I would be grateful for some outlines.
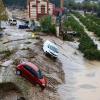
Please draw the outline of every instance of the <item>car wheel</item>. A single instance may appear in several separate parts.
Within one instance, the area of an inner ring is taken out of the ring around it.
[[[21,75],[23,73],[19,70],[17,70],[16,73],[16,75]]]

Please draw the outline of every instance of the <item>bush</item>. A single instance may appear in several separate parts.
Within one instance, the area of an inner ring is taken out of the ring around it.
[[[95,45],[91,38],[86,34],[84,33],[80,39],[79,51],[80,49],[83,53],[88,49],[89,50],[90,49],[95,50],[93,49],[97,49],[97,45]]]
[[[42,31],[46,33],[49,33],[56,34],[56,27],[53,23],[52,25],[52,20],[50,16],[46,16],[42,17],[42,19],[40,21],[42,27]]]
[[[50,29],[50,31],[51,33],[56,34],[56,26],[53,24],[52,24],[49,29]]]
[[[96,50],[92,49],[94,50],[91,49],[89,49],[84,52],[84,57],[85,57],[90,60],[100,60],[100,51],[99,51],[95,49]]]
[[[84,57],[85,57],[90,60],[100,60],[100,51],[98,50],[97,49],[97,45],[95,45],[93,41],[92,42],[92,38],[91,40],[90,37],[84,33],[84,34],[80,39],[79,50],[84,53]]]

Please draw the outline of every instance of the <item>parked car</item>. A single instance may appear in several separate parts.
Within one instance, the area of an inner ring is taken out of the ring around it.
[[[28,21],[20,20],[18,20],[17,27],[19,29],[28,29],[29,28],[28,23]]]
[[[21,76],[25,78],[31,82],[32,84],[36,84],[40,85],[40,86],[43,90],[47,85],[47,81],[45,77],[42,73],[40,69],[34,64],[33,64],[30,62],[26,62],[19,64],[16,69],[16,74]]]
[[[45,54],[48,54],[55,58],[57,58],[59,53],[58,48],[56,45],[56,44],[53,43],[47,40],[47,41],[44,42],[43,46],[43,50]]]
[[[8,21],[10,25],[17,25],[17,20],[13,19],[9,19]]]
[[[25,25],[19,25],[18,28],[21,29],[28,29],[29,28],[28,25],[27,25],[23,24]]]

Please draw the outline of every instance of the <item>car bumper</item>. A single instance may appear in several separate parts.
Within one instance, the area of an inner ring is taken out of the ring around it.
[[[55,54],[50,52],[48,52],[46,53],[56,58],[59,56]]]

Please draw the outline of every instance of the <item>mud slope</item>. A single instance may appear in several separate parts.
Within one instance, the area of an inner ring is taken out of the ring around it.
[[[43,53],[42,46],[43,44],[41,39],[34,39],[31,37],[32,33],[31,32],[27,32],[24,30],[19,30],[15,27],[12,27],[8,25],[5,31],[3,32],[5,33],[3,37],[3,38],[0,39],[0,47],[1,45],[0,54],[0,90],[2,90],[1,93],[0,98],[1,98],[0,100],[8,100],[8,99],[5,98],[10,98],[9,100],[16,100],[20,97],[24,97],[27,100],[59,100],[59,96],[57,92],[56,86],[59,84],[61,84],[64,79],[64,74],[62,69],[62,65],[60,61],[58,59],[54,61],[54,60],[50,58],[45,56]],[[40,69],[41,69],[46,76],[48,80],[48,84],[46,89],[42,92],[41,91],[40,87],[32,85],[26,80],[22,78],[15,75],[15,69],[17,65],[24,61],[29,61],[38,65]],[[18,88],[16,89],[17,88],[12,89],[12,88],[8,91],[3,88],[2,89],[2,85],[7,88],[9,87],[9,85],[5,85],[9,83],[9,82]],[[17,89],[19,90],[21,91],[17,91]]]

